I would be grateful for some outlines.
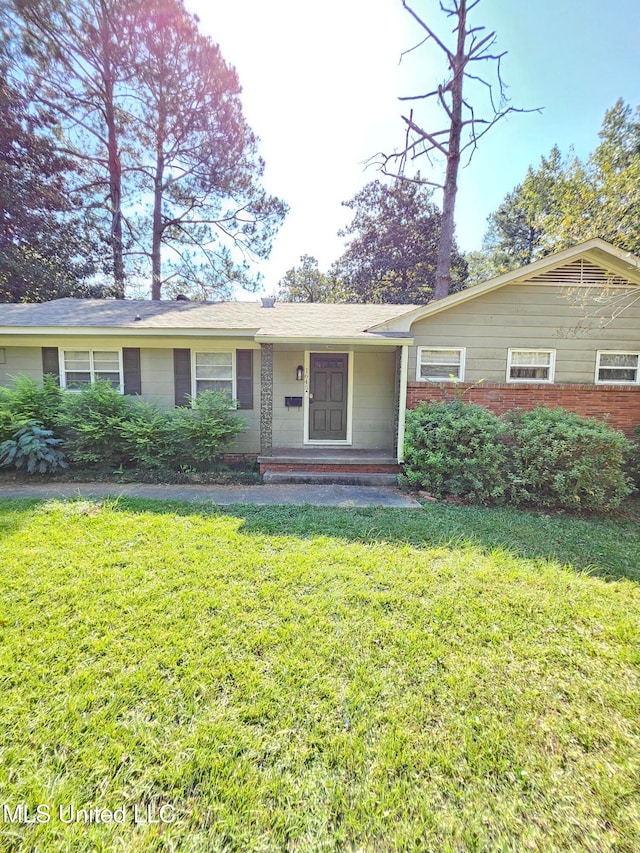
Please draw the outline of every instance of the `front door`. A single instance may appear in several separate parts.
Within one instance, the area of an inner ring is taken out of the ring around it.
[[[347,398],[348,354],[330,354],[310,353],[309,440],[345,441],[347,436]]]

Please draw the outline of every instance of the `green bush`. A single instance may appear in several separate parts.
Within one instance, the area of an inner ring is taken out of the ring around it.
[[[107,469],[131,464],[129,442],[122,436],[122,425],[132,417],[132,409],[131,398],[124,396],[107,381],[99,380],[93,384],[84,386],[80,391],[65,391],[63,409],[59,419],[69,456],[74,463],[81,465],[94,465]]]
[[[147,471],[181,472],[188,469],[206,471],[215,467],[234,438],[244,427],[244,421],[234,414],[228,397],[222,393],[205,392],[194,401],[192,407],[166,411],[153,404],[131,397],[124,396],[108,382],[99,380],[76,391],[62,391],[53,378],[47,376],[40,387],[29,377],[18,377],[12,387],[0,388],[0,443],[13,442],[7,450],[13,460],[21,458],[20,448],[45,436],[36,430],[48,431],[46,446],[54,452],[48,472],[67,465],[54,462],[62,454],[57,445],[62,443],[72,463],[78,466],[91,466],[103,471],[132,467]],[[23,427],[30,427],[21,437],[22,443],[16,446],[17,434]]]
[[[635,486],[636,489],[640,490],[640,425],[634,429],[634,439],[629,442],[629,450],[627,462],[627,472]]]
[[[409,486],[425,489],[437,497],[448,495],[463,496],[480,503],[500,503],[504,501],[506,482],[506,448],[501,440],[505,429],[500,419],[485,408],[458,400],[453,401],[422,403],[415,409],[407,413],[405,440],[405,476]]]
[[[631,491],[628,479],[624,472],[625,459],[629,451],[629,443],[623,434],[599,420],[581,417],[565,410],[539,407],[531,411],[512,411],[505,416],[510,462],[510,499],[512,503],[544,507],[558,507],[604,510],[616,507]]]
[[[225,451],[245,426],[244,421],[232,412],[228,395],[219,392],[205,391],[192,401],[192,408],[180,408],[175,410],[175,417],[178,440],[176,457],[184,466],[192,466],[201,470],[209,470],[219,462]]]
[[[120,422],[117,427],[119,437],[123,440],[125,455],[135,466],[147,471],[175,470],[179,467],[178,452],[180,442],[178,425],[175,413],[161,409],[154,404],[139,400],[134,400],[126,420]]]
[[[62,440],[54,437],[52,431],[46,428],[40,423],[32,420],[27,422],[16,431],[13,438],[3,441],[0,445],[0,467],[8,467],[12,466],[17,469],[26,468],[27,473],[50,473],[68,467],[63,453],[58,447]]]
[[[17,427],[15,419],[9,408],[4,405],[4,394],[1,393],[6,389],[0,389],[0,443],[4,442],[12,437]]]
[[[216,466],[235,437],[244,427],[244,422],[236,416],[230,408],[229,398],[224,394],[207,391],[192,402],[192,407],[166,411],[152,404],[134,400],[127,418],[117,426],[118,436],[123,440],[127,458],[135,465],[144,470],[174,472],[189,470],[209,471]]]
[[[12,387],[0,388],[0,441],[9,439],[21,426],[34,421],[42,425],[45,429],[57,432],[59,419],[63,406],[64,394],[52,377],[46,375],[41,386],[28,376],[19,376],[14,379]]]
[[[501,419],[482,407],[458,401],[422,404],[407,414],[405,445],[405,481],[414,488],[424,488],[437,497],[448,495],[461,496],[477,503],[509,503],[517,505],[597,510],[607,510],[617,507],[632,490],[630,475],[637,477],[640,466],[640,442],[629,442],[622,433],[599,420],[583,418],[562,409],[537,408],[531,411],[511,411]]]

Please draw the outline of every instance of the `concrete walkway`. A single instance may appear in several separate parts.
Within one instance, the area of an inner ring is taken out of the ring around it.
[[[417,509],[421,506],[414,498],[391,487],[324,485],[267,485],[245,486],[126,484],[102,483],[59,483],[46,485],[28,484],[0,484],[0,499],[25,498],[57,499],[85,497],[96,498],[125,496],[159,500],[209,502],[222,505],[239,504],[272,505],[305,504],[317,506],[358,507],[378,506]]]

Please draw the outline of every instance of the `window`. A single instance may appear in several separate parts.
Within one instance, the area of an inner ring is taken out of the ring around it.
[[[617,384],[640,383],[640,353],[620,352],[597,352],[596,383]]]
[[[120,351],[76,350],[64,350],[62,354],[62,386],[70,390],[77,390],[84,386],[92,383],[97,379],[107,380],[116,389],[123,390],[121,355]]]
[[[464,380],[465,348],[427,347],[418,347],[417,380],[431,381],[441,381]]]
[[[195,352],[194,357],[194,385],[194,396],[198,396],[202,391],[226,392],[231,400],[234,396],[233,352]]]
[[[507,374],[507,381],[544,382],[553,383],[555,362],[555,350],[517,349],[509,349],[508,353]]]

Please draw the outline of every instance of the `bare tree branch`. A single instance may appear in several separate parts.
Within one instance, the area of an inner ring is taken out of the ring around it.
[[[434,40],[444,53],[451,59],[454,57],[446,46],[438,37],[434,32],[417,14],[408,4],[405,0],[403,0],[403,6],[428,34],[428,37]]]
[[[403,0],[403,7],[427,35],[419,44],[402,54],[401,59],[421,46],[433,42],[449,63],[450,77],[446,82],[421,94],[402,96],[399,100],[421,104],[434,100],[446,114],[447,126],[431,130],[411,112],[409,116],[401,115],[406,128],[404,144],[400,150],[376,155],[376,163],[384,175],[440,188],[443,192],[442,225],[434,298],[440,298],[448,293],[450,285],[450,268],[453,249],[454,217],[458,173],[462,154],[468,151],[468,166],[483,136],[508,114],[537,111],[513,107],[508,102],[500,64],[506,53],[495,50],[497,34],[481,25],[471,25],[468,16],[481,0],[452,0],[439,2],[440,12],[455,23],[452,30],[454,41],[451,47],[437,35],[429,20],[417,12],[409,0]],[[444,160],[444,180],[415,178],[407,174],[409,164],[423,156],[431,163],[431,154]],[[487,114],[477,114],[476,95],[473,99],[463,91],[465,81],[478,84],[486,90]],[[473,72],[473,63],[493,64],[493,79]]]

